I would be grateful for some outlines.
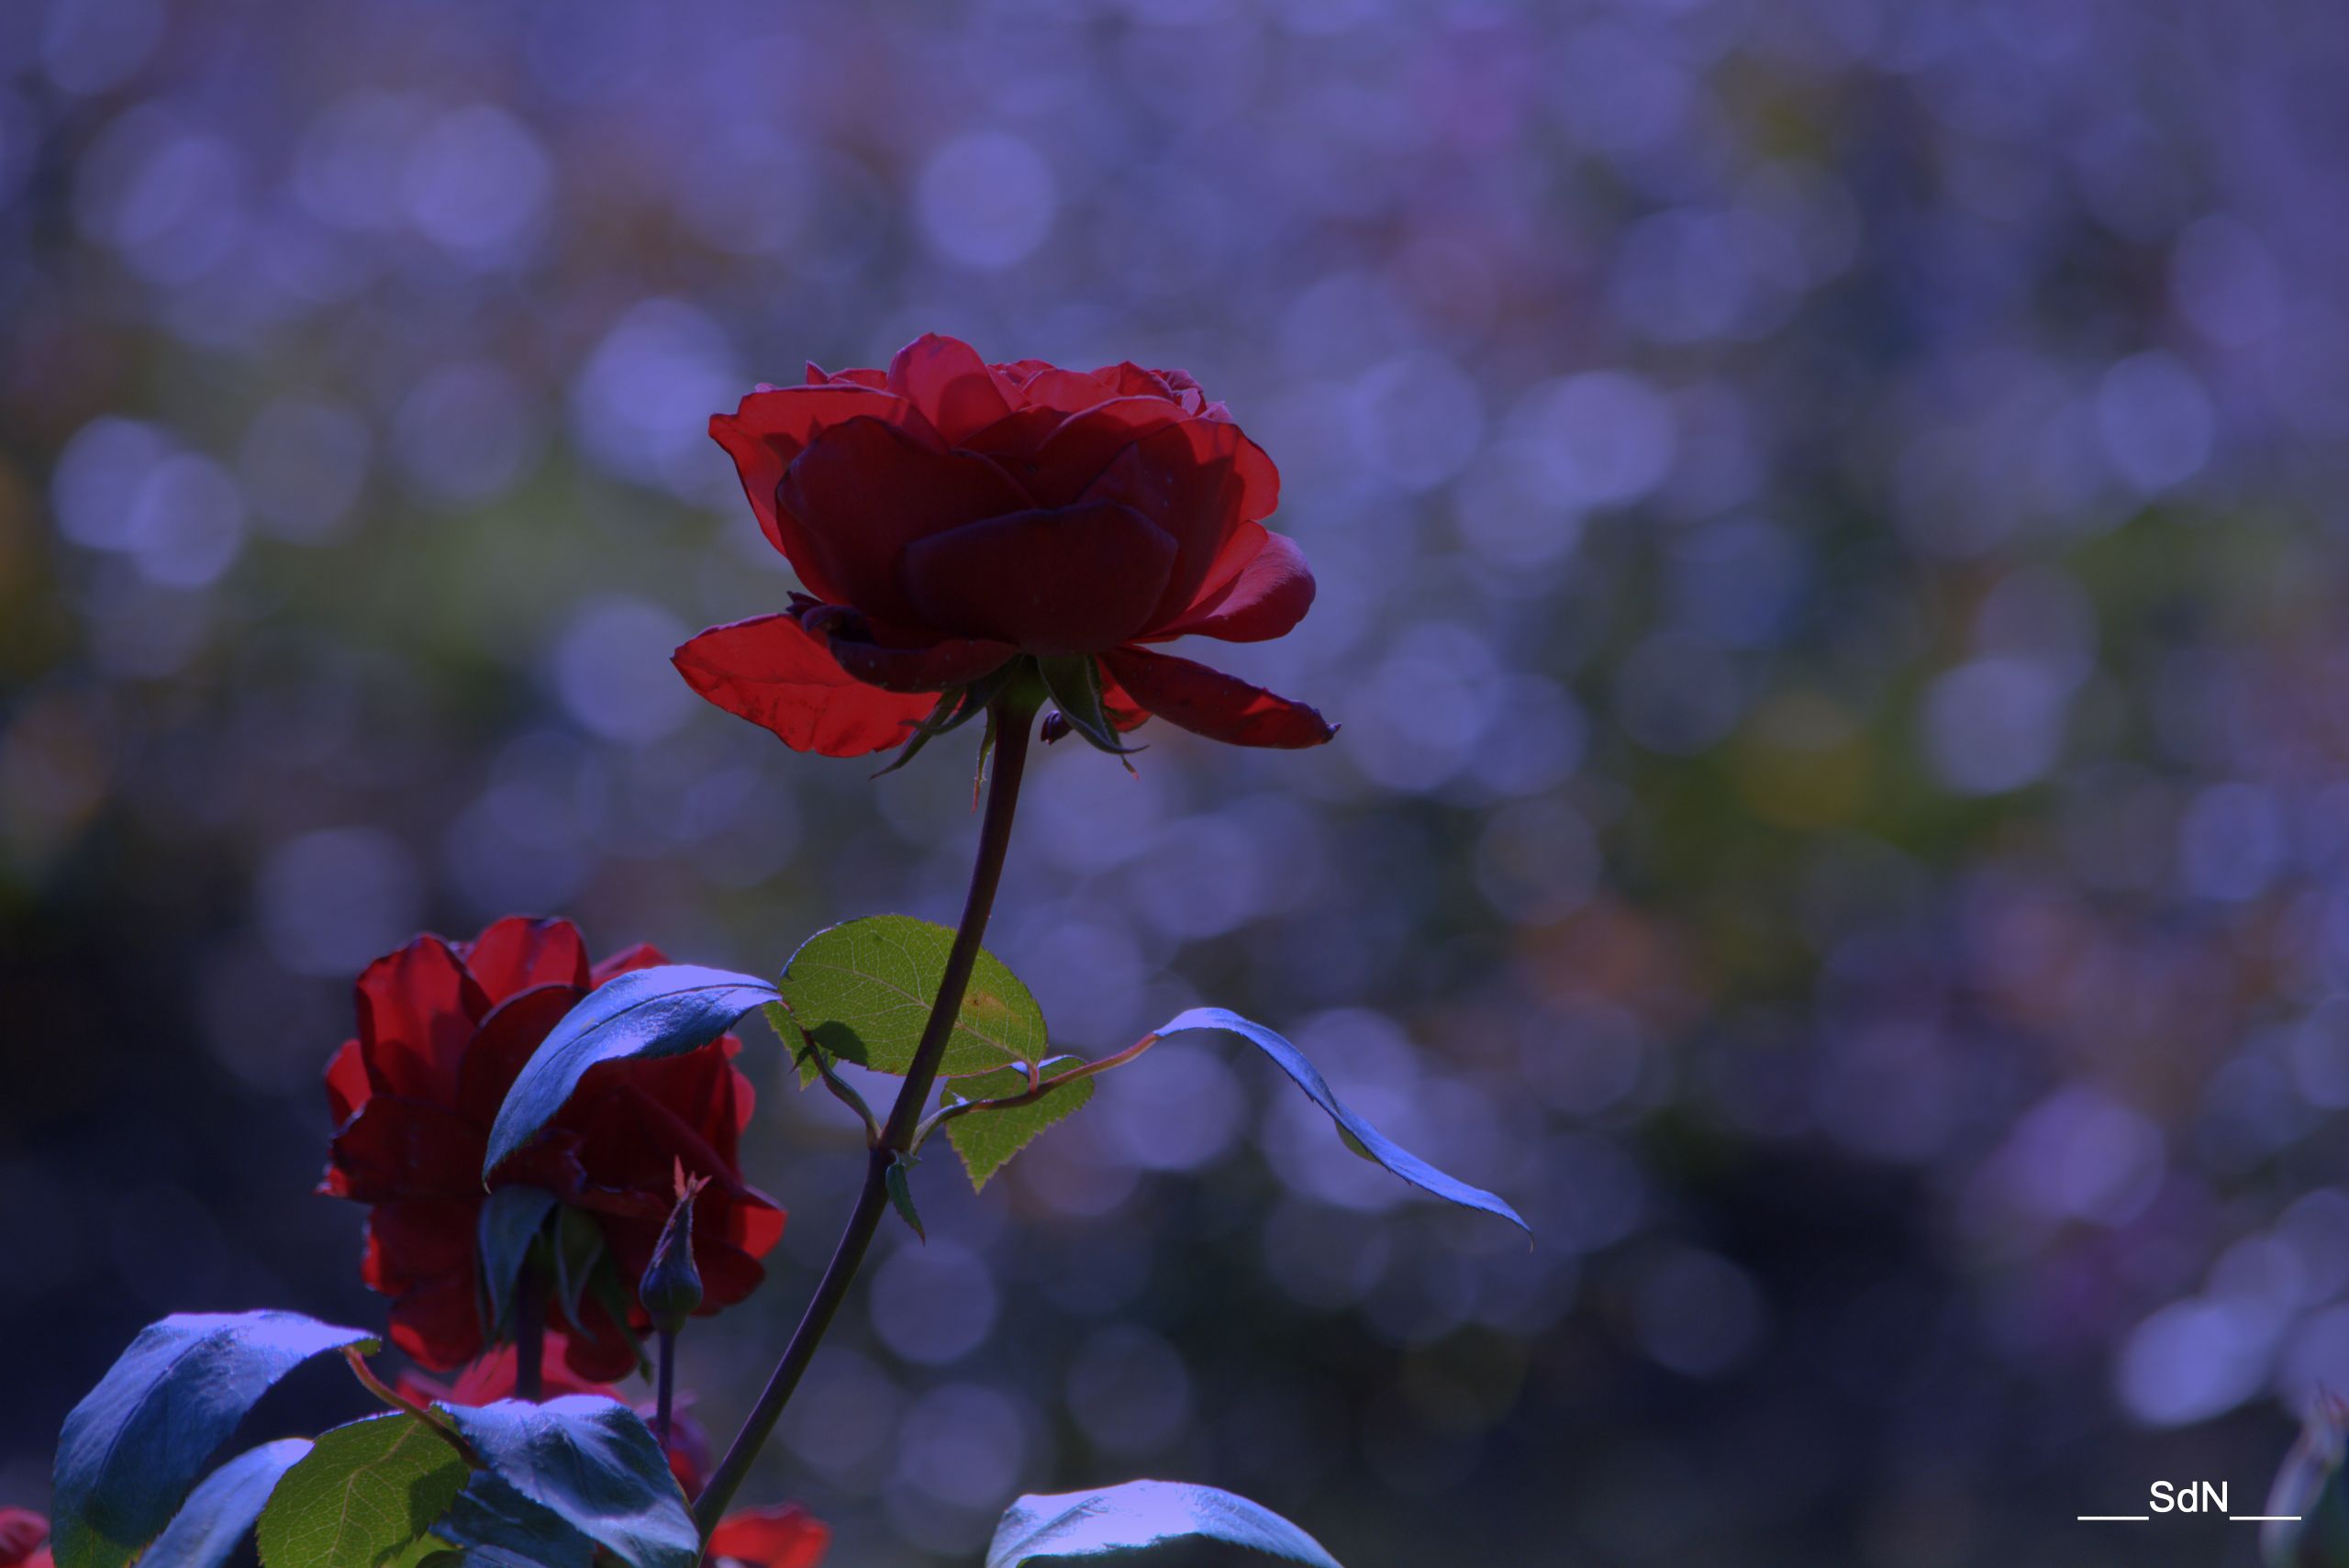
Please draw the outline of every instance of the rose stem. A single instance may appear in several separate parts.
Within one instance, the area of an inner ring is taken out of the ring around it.
[[[515,1396],[535,1403],[543,1397],[543,1359],[546,1308],[542,1278],[535,1266],[527,1261],[517,1277],[514,1308],[517,1362]]]
[[[674,1399],[676,1332],[674,1329],[662,1328],[658,1332],[658,1371],[657,1381],[656,1435],[665,1453],[670,1444]]]
[[[777,1421],[853,1279],[886,1207],[886,1175],[900,1153],[908,1149],[935,1081],[983,938],[1006,859],[1014,813],[1040,695],[1030,682],[1016,682],[995,700],[993,772],[973,872],[962,916],[925,1028],[880,1138],[872,1147],[862,1188],[833,1255],[765,1388],[699,1497],[695,1513],[705,1541],[719,1520]]]

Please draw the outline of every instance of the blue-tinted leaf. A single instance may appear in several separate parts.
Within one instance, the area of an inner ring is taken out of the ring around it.
[[[222,1466],[198,1485],[141,1561],[157,1568],[215,1568],[228,1561],[254,1524],[281,1477],[312,1449],[309,1440],[286,1439],[256,1447]]]
[[[550,1032],[512,1085],[491,1129],[484,1176],[533,1138],[560,1109],[590,1068],[608,1061],[679,1055],[718,1039],[743,1014],[777,997],[774,986],[756,977],[694,965],[668,965],[618,974],[589,994]]]
[[[1237,1034],[1255,1044],[1334,1120],[1350,1147],[1410,1184],[1451,1202],[1497,1216],[1531,1233],[1515,1208],[1495,1195],[1455,1179],[1397,1145],[1340,1103],[1319,1073],[1294,1045],[1274,1031],[1223,1008],[1197,1008],[1179,1015],[1154,1031],[1162,1037],[1192,1030],[1215,1029]]]
[[[487,1296],[487,1338],[494,1341],[501,1338],[516,1280],[550,1210],[558,1201],[556,1195],[544,1189],[522,1185],[511,1185],[493,1190],[482,1207],[478,1228],[483,1284]]]
[[[284,1373],[314,1355],[349,1346],[375,1347],[373,1336],[286,1311],[263,1311],[228,1315],[174,1315],[143,1330],[96,1386],[68,1416],[60,1441],[55,1473],[56,1522],[53,1552],[60,1568],[121,1568],[163,1528],[228,1440],[242,1417]]]
[[[522,1563],[533,1568],[592,1568],[597,1544],[552,1510],[537,1504],[495,1474],[476,1472],[433,1530],[438,1537],[464,1549],[458,1560],[468,1568],[482,1568],[487,1564]]]
[[[1265,1507],[1228,1492],[1204,1485],[1144,1480],[1091,1491],[1021,1496],[1003,1516],[989,1549],[985,1568],[1016,1568],[1031,1561],[1082,1558],[1136,1550],[1178,1540],[1204,1539],[1231,1543],[1315,1568],[1341,1568],[1307,1532]]]
[[[434,1532],[460,1545],[509,1551],[553,1568],[585,1562],[597,1544],[631,1568],[693,1568],[701,1550],[696,1524],[659,1444],[643,1422],[625,1406],[599,1396],[570,1396],[537,1405],[513,1399],[478,1407],[439,1406],[489,1468],[477,1473]]]

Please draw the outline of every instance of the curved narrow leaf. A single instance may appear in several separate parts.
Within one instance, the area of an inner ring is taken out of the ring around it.
[[[591,1068],[607,1061],[677,1055],[714,1041],[747,1011],[775,998],[775,987],[753,976],[694,965],[667,965],[618,974],[588,995],[548,1034],[509,1090],[492,1126],[483,1173],[484,1181],[502,1161],[529,1141],[559,1110]]]
[[[486,1293],[485,1338],[494,1342],[504,1338],[503,1330],[516,1282],[530,1247],[558,1199],[553,1192],[525,1185],[510,1185],[493,1190],[482,1206],[478,1227],[483,1290]]]
[[[433,1532],[461,1546],[508,1551],[553,1568],[586,1563],[597,1545],[631,1568],[692,1568],[700,1554],[700,1535],[661,1447],[642,1420],[625,1406],[597,1396],[568,1396],[539,1405],[512,1399],[477,1407],[438,1406],[489,1467],[474,1475]]]
[[[167,1528],[148,1551],[141,1561],[163,1568],[217,1568],[234,1553],[263,1508],[282,1476],[313,1448],[308,1439],[285,1439],[252,1449],[220,1467],[195,1487]]]
[[[949,928],[908,917],[885,916],[852,920],[816,933],[792,955],[779,990],[790,1021],[816,1047],[841,1060],[883,1073],[903,1074],[911,1064],[955,936]],[[989,1072],[1011,1064],[1039,1062],[1049,1053],[1043,1016],[1029,988],[1000,961],[983,949],[978,952],[940,1070],[947,1077]],[[802,1086],[817,1076],[813,1062],[802,1062]]]
[[[1455,1179],[1396,1144],[1340,1103],[1321,1075],[1292,1043],[1270,1029],[1222,1008],[1196,1008],[1179,1015],[1154,1031],[1162,1038],[1190,1030],[1211,1029],[1238,1034],[1261,1049],[1335,1122],[1349,1147],[1408,1183],[1446,1200],[1502,1218],[1531,1234],[1530,1228],[1512,1207],[1496,1195]]]
[[[1093,1095],[1096,1081],[1089,1076],[1056,1088],[1030,1104],[1004,1109],[974,1111],[946,1123],[947,1137],[963,1162],[974,1190],[982,1190],[991,1176],[1043,1130],[1082,1108]],[[1027,1073],[1017,1067],[1008,1067],[990,1073],[952,1080],[941,1092],[941,1103],[1013,1097],[1030,1089]],[[1046,1078],[1079,1064],[1079,1059],[1069,1055],[1043,1064],[1041,1071]]]
[[[373,1568],[395,1550],[418,1540],[450,1507],[470,1475],[469,1466],[449,1440],[415,1416],[394,1413],[362,1419],[326,1432],[270,1495],[258,1531],[258,1545],[264,1568]]]
[[[1032,1561],[1088,1557],[1136,1550],[1183,1540],[1204,1539],[1231,1543],[1315,1568],[1341,1568],[1307,1532],[1273,1511],[1234,1494],[1204,1485],[1144,1480],[1100,1489],[1065,1494],[1022,1496],[1003,1516],[989,1549],[985,1568],[1015,1568]]]
[[[56,1529],[53,1551],[59,1568],[122,1568],[172,1518],[250,1407],[286,1373],[315,1355],[350,1346],[376,1347],[373,1336],[283,1310],[236,1314],[173,1315],[142,1330],[97,1385],[68,1416],[61,1437],[55,1467]]]

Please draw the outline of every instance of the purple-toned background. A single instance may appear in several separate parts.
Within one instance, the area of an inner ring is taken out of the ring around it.
[[[950,746],[876,785],[861,764],[799,758],[693,698],[664,658],[695,628],[778,607],[789,587],[702,427],[755,381],[885,357],[922,329],[960,333],[990,355],[1187,367],[1273,451],[1322,598],[1288,640],[1216,655],[1346,723],[1316,754],[1241,756],[1153,728],[1138,781],[1081,749],[1042,758],[993,946],[1032,981],[1062,1040],[1097,1054],[1197,999],[1282,1027],[1390,1134],[1519,1202],[1542,1240],[1426,1205],[1351,1157],[1266,1069],[1196,1040],[1157,1050],[976,1200],[942,1160],[921,1173],[928,1249],[895,1231],[752,1489],[829,1518],[844,1568],[971,1562],[1011,1495],[1144,1473],[1223,1483],[1291,1513],[1350,1563],[2248,1563],[2248,1526],[2078,1527],[2163,1479],[2221,1479],[2255,1504],[2313,1384],[2349,1385],[2349,637],[2343,637],[2349,22],[2323,0],[1687,0],[756,4],[19,0],[0,27],[0,1501],[42,1505],[55,1426],[140,1323],[169,1309],[275,1304],[365,1322],[354,1209],[309,1195],[328,1127],[316,1073],[349,1026],[349,976],[420,925],[462,936],[512,908],[575,913],[593,940],[769,972],[818,924],[883,909],[951,917],[970,838],[968,759]],[[796,1214],[763,1296],[688,1341],[703,1415],[728,1431],[829,1246],[859,1162],[834,1105],[792,1093],[758,1033],[755,1172]],[[357,1393],[321,1376],[287,1396],[283,1426],[356,1414]]]

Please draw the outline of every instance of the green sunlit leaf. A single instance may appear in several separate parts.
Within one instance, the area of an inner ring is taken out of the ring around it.
[[[780,988],[789,1024],[816,1047],[837,1059],[881,1072],[902,1074],[910,1066],[954,936],[946,927],[907,917],[886,916],[853,920],[818,932],[799,948],[785,969]],[[1006,965],[983,950],[978,954],[940,1070],[950,1078],[991,1071],[1010,1064],[1040,1062],[1048,1052],[1044,1018],[1030,992]],[[818,1075],[812,1061],[799,1067],[803,1087]]]
[[[1037,1136],[1085,1105],[1094,1095],[1095,1080],[1089,1077],[1055,1088],[1037,1101],[1016,1107],[975,1111],[952,1118],[945,1127],[946,1135],[961,1159],[975,1190],[982,1189],[992,1175]],[[950,1081],[941,1091],[941,1104],[1011,1097],[1030,1090],[1026,1070],[1015,1066]],[[1045,1078],[1080,1064],[1076,1057],[1056,1058],[1041,1068]]]
[[[413,1545],[443,1515],[466,1483],[470,1468],[452,1444],[412,1414],[384,1414],[335,1429],[320,1436],[310,1453],[288,1473],[271,1496],[257,1536],[264,1568],[374,1568],[390,1551]]]

